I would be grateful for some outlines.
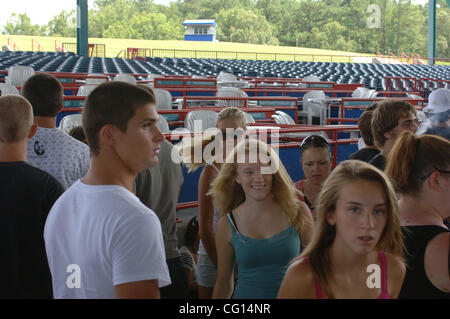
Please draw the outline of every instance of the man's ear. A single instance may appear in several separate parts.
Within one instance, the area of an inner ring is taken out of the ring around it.
[[[30,129],[28,136],[29,139],[31,139],[36,133],[38,126],[37,124],[33,124]]]
[[[391,139],[393,138],[393,134],[391,129],[390,131],[388,131],[383,134],[386,139]]]
[[[100,129],[99,136],[99,145],[103,144],[109,146],[113,146],[115,141],[115,135],[117,128],[111,124],[106,124]]]

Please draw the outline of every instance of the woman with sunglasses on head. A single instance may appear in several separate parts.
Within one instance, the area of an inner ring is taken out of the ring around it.
[[[450,217],[450,142],[438,136],[428,135],[415,136],[409,132],[404,132],[394,146],[388,157],[388,162],[385,172],[390,178],[397,192],[400,196],[399,203],[400,218],[403,232],[405,236],[406,255],[408,266],[405,281],[399,298],[450,298],[450,277],[449,273],[450,233],[443,220]]]
[[[215,235],[217,223],[220,216],[213,204],[211,196],[207,194],[213,181],[214,181],[218,174],[226,156],[226,150],[231,149],[235,146],[237,134],[227,139],[227,131],[235,133],[243,133],[246,128],[246,122],[245,115],[239,108],[233,107],[227,107],[222,110],[217,117],[216,126],[220,134],[214,134],[208,137],[203,137],[199,142],[194,138],[191,143],[182,148],[182,153],[183,163],[187,166],[190,172],[194,171],[200,167],[204,167],[199,179],[198,193],[199,228],[200,242],[198,256],[197,283],[199,292],[199,299],[211,299],[216,280],[217,264],[217,257],[215,241]],[[206,152],[203,151],[217,141],[218,136],[222,140],[218,142],[222,147],[223,154],[211,152],[211,158],[205,158]],[[202,157],[200,162],[195,162],[195,154],[197,147]]]
[[[330,150],[328,142],[325,138],[319,135],[310,135],[303,140],[300,146],[301,158],[300,162],[304,173],[303,179],[295,183],[295,187],[299,190],[298,196],[299,200],[305,202],[310,209],[315,221],[315,209],[322,184],[326,179],[330,173],[331,167],[331,161]]]
[[[303,298],[307,299],[338,298],[384,299],[397,297],[400,291],[405,273],[405,265],[402,260],[403,252],[403,240],[400,228],[397,202],[393,188],[389,180],[381,171],[366,163],[358,160],[349,160],[343,162],[334,169],[324,184],[320,194],[317,212],[316,230],[310,244],[297,260],[291,264],[281,286],[278,298]]]
[[[248,139],[240,142],[227,159],[214,183],[210,192],[222,216],[217,227],[216,242],[218,261],[218,273],[213,298],[230,298],[233,293],[233,269],[236,262],[239,275],[233,297],[237,299],[255,299],[276,298],[282,279],[290,261],[300,253],[301,248],[307,245],[313,233],[313,220],[305,204],[298,201],[293,183],[275,151],[268,145],[256,139]]]

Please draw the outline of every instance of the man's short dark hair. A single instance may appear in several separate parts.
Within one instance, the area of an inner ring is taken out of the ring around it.
[[[398,125],[401,118],[409,115],[410,114],[416,115],[416,109],[408,101],[400,100],[387,99],[382,101],[377,102],[377,108],[372,112],[371,127],[372,133],[374,140],[375,145],[379,148],[383,148],[386,141],[385,133],[390,131]]]
[[[29,78],[24,84],[22,90],[22,94],[32,105],[34,116],[55,117],[63,106],[63,97],[64,91],[61,83],[52,75],[45,73],[39,73]]]
[[[129,121],[135,114],[136,110],[147,104],[155,104],[154,96],[148,92],[134,85],[125,82],[115,81],[110,81],[102,84],[92,91],[87,98],[84,105],[83,116],[83,126],[91,153],[95,156],[99,154],[100,149],[98,135],[101,129],[104,125],[111,124],[120,129],[120,131],[125,132]]]

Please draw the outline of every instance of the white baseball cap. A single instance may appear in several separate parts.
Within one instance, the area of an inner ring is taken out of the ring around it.
[[[423,112],[428,113],[439,113],[444,112],[450,109],[450,90],[445,88],[441,88],[431,92],[428,98],[428,104],[427,106],[423,108]]]

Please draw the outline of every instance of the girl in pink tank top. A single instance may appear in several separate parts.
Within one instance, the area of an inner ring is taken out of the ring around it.
[[[399,222],[397,201],[391,184],[382,172],[370,165],[361,161],[352,160],[343,162],[332,172],[324,184],[320,194],[317,214],[316,231],[311,242],[301,255],[289,267],[279,291],[278,298],[356,298],[365,299],[374,298],[383,299],[396,298],[400,292],[406,270],[403,260],[403,241]]]

